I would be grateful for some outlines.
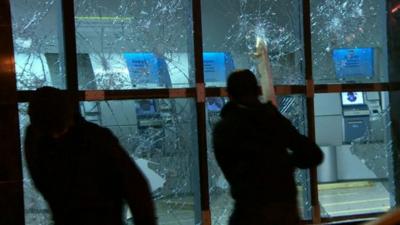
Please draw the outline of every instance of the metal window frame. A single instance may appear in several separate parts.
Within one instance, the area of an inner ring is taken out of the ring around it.
[[[0,142],[0,200],[0,209],[1,213],[0,220],[0,224],[4,224],[17,225],[25,223],[24,218],[23,183],[22,176],[22,167],[20,146],[19,119],[18,115],[17,94],[15,71],[15,67],[12,30],[11,15],[10,5],[8,0],[0,0],[0,41],[1,45],[0,50]]]

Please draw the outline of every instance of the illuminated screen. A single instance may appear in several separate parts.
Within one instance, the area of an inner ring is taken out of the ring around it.
[[[343,92],[341,93],[342,103],[344,106],[349,105],[360,105],[364,104],[363,92]]]
[[[373,60],[374,53],[373,52],[373,48],[346,48],[342,49],[333,49],[333,58],[335,69],[336,77],[340,79],[353,78],[357,77],[362,78],[369,78],[374,75]]]
[[[154,100],[139,100],[137,103],[136,112],[138,116],[145,115],[151,115],[156,114],[157,110],[156,108],[156,104]]]
[[[217,112],[221,110],[224,105],[224,99],[220,97],[212,97],[207,99],[207,107],[208,111],[212,111]]]

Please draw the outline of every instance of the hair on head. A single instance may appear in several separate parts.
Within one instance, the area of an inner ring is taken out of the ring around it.
[[[227,83],[227,91],[230,96],[236,99],[239,99],[245,97],[257,97],[259,93],[259,90],[256,77],[255,77],[254,73],[247,69],[242,69],[244,70],[237,70],[231,73],[228,78]]]
[[[64,91],[56,88],[52,87],[45,86],[45,87],[38,88],[34,94],[32,99],[29,103],[28,113],[30,118],[31,125],[43,131],[53,132],[54,131],[59,131],[65,128],[70,120],[73,118],[74,112],[74,107],[72,99],[70,95]]]

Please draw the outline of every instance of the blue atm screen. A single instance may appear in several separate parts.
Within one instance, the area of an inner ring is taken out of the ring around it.
[[[224,99],[221,97],[211,97],[207,99],[207,109],[210,111],[219,112],[221,110],[225,103],[224,104]]]
[[[373,64],[374,66],[373,57],[374,57],[373,48],[348,48],[344,49],[333,49],[333,57],[335,69],[336,74],[337,78],[342,79],[358,77],[363,78],[369,78],[374,75],[374,71]]]
[[[156,104],[154,100],[139,100],[137,103],[136,111],[137,115],[141,116],[146,115],[153,115],[157,113]]]
[[[354,105],[363,105],[364,103],[363,92],[343,92],[342,94],[341,92],[342,104],[343,106]]]
[[[158,74],[159,74],[158,61],[157,57],[152,53],[124,53],[124,57],[126,61],[130,76],[133,84],[152,84],[159,85],[160,80]]]

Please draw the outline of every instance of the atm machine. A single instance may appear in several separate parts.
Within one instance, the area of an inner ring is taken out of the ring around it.
[[[144,100],[139,100],[138,99],[136,108],[137,124],[139,129],[145,129],[148,127],[160,128],[162,127],[162,123],[161,116],[157,107],[156,100],[151,99],[151,100],[146,99]]]
[[[164,127],[171,119],[175,107],[174,106],[174,102],[154,99],[145,99],[136,101],[136,109],[135,107],[137,125],[138,131],[141,137],[150,141],[149,149],[163,151],[163,142],[165,134]],[[153,53],[147,52],[139,52],[137,53],[124,53],[124,58],[126,62],[133,87],[138,88],[159,88],[161,87],[168,88],[172,87],[170,76],[167,64],[164,58]]]
[[[376,52],[374,48],[338,48],[333,50],[332,55],[336,77],[339,80],[350,83],[372,79],[376,72],[377,65],[375,64]],[[365,101],[365,97],[363,92],[343,92],[341,95],[343,122],[343,143],[348,144],[354,140],[363,136],[368,132],[369,128],[370,112],[368,106]]]
[[[375,92],[343,92],[341,94],[343,121],[343,145],[337,147],[338,151],[336,155],[337,159],[337,174],[338,180],[354,180],[377,179],[387,179],[387,157],[385,151],[385,145],[384,141],[385,129],[384,127],[385,119],[380,116],[381,110],[379,93]]]
[[[369,132],[370,111],[367,104],[365,103],[364,96],[364,92],[342,92],[341,95],[342,106],[343,120],[343,135],[344,133],[343,142],[349,144],[356,139],[365,136]]]

